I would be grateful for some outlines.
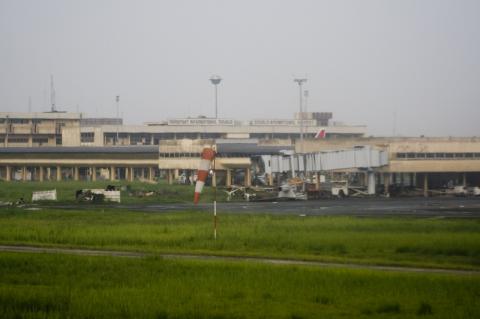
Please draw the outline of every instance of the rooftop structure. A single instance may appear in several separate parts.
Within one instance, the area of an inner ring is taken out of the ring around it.
[[[270,140],[277,139],[291,145],[300,137],[300,125],[303,120],[305,138],[314,138],[320,130],[325,130],[325,138],[343,138],[364,137],[367,131],[367,127],[363,125],[348,125],[331,121],[333,114],[328,112],[320,113],[303,112],[302,119],[298,112],[295,119],[256,119],[243,121],[225,118],[208,118],[204,117],[192,118],[180,118],[154,122],[148,122],[143,125],[125,125],[121,126],[105,125],[98,128],[82,128],[82,135],[94,135],[95,145],[115,145],[117,132],[119,133],[118,145],[157,145],[162,140],[190,139],[194,140],[201,139],[253,139]]]
[[[122,118],[85,118],[80,113],[46,112],[44,113],[0,113],[0,146],[9,147],[64,146],[98,146],[141,145],[157,145],[164,140],[188,139],[192,140],[211,139],[245,139],[278,140],[287,145],[293,145],[300,136],[300,127],[303,122],[303,134],[306,139],[314,138],[320,130],[325,131],[325,138],[346,138],[361,137],[366,134],[366,126],[360,125],[355,126],[342,124],[331,121],[333,113],[297,113],[294,119],[257,119],[242,121],[232,119],[210,118],[205,117],[172,119],[156,122],[149,122],[142,125],[123,125]]]

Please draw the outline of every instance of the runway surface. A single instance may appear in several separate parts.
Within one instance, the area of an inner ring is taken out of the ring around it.
[[[436,198],[349,198],[333,200],[329,199],[305,201],[261,202],[229,202],[217,204],[218,213],[257,213],[280,214],[319,215],[377,216],[401,216],[434,217],[475,218],[480,218],[480,198],[464,198],[454,197],[444,198],[438,197]],[[212,203],[203,203],[196,205],[187,203],[175,204],[163,204],[132,204],[102,205],[102,207],[116,208],[140,211],[155,212],[194,211],[212,211]],[[58,205],[57,208],[78,209],[96,207],[92,205]]]

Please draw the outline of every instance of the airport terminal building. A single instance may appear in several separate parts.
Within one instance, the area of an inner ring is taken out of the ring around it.
[[[165,177],[171,183],[182,174],[192,174],[198,166],[201,150],[207,146],[215,146],[220,153],[216,165],[215,183],[228,186],[235,182],[251,186],[254,176],[260,172],[268,174],[268,184],[277,184],[279,174],[288,175],[302,174],[306,167],[293,166],[281,172],[271,170],[268,156],[289,156],[293,153],[322,153],[366,147],[384,152],[387,159],[384,165],[372,168],[360,167],[340,168],[338,172],[372,175],[376,185],[388,186],[394,184],[414,186],[424,189],[427,196],[431,189],[441,188],[450,183],[468,186],[480,186],[480,137],[453,138],[447,137],[429,138],[425,137],[405,138],[396,137],[392,138],[366,137],[366,126],[350,126],[332,121],[332,113],[305,113],[289,120],[268,119],[244,121],[204,118],[173,119],[160,122],[152,122],[141,125],[123,125],[122,119],[87,119],[75,113],[48,112],[44,113],[0,113],[0,179],[6,181],[85,180],[154,180]],[[301,146],[300,135],[302,123],[305,138]],[[310,173],[321,173],[319,166]],[[259,166],[260,159],[265,162]]]

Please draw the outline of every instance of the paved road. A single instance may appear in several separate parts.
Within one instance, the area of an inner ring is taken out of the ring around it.
[[[410,267],[390,266],[372,265],[345,263],[334,263],[314,261],[310,261],[256,257],[229,256],[207,255],[181,254],[152,254],[137,252],[101,250],[66,248],[53,248],[30,246],[0,245],[0,251],[5,252],[34,253],[66,254],[71,255],[94,256],[105,256],[135,258],[144,258],[152,256],[158,256],[165,259],[208,260],[239,262],[251,262],[267,264],[286,265],[295,265],[321,267],[336,268],[364,269],[380,271],[408,272],[427,273],[436,273],[441,274],[477,276],[480,275],[480,271],[472,270],[433,268]]]
[[[281,214],[330,215],[369,216],[402,216],[435,217],[480,218],[480,198],[460,198],[452,197],[446,198],[439,197],[435,198],[351,198],[331,200],[294,201],[272,202],[240,202],[218,203],[218,213],[258,213]],[[121,204],[107,207],[154,212],[166,212],[191,210],[212,211],[212,204],[201,204],[197,205],[189,204]],[[62,205],[57,207],[74,209],[85,208],[90,208],[93,206]]]

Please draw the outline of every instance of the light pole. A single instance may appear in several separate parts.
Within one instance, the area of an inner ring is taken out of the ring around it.
[[[304,135],[303,114],[303,88],[302,90],[303,83],[307,82],[307,78],[297,78],[293,80],[299,85],[299,97],[300,127],[300,153],[304,153]]]
[[[219,83],[220,83],[222,79],[217,75],[213,75],[210,79],[211,83],[214,85],[215,89],[215,119],[218,119],[218,98],[217,87]]]

